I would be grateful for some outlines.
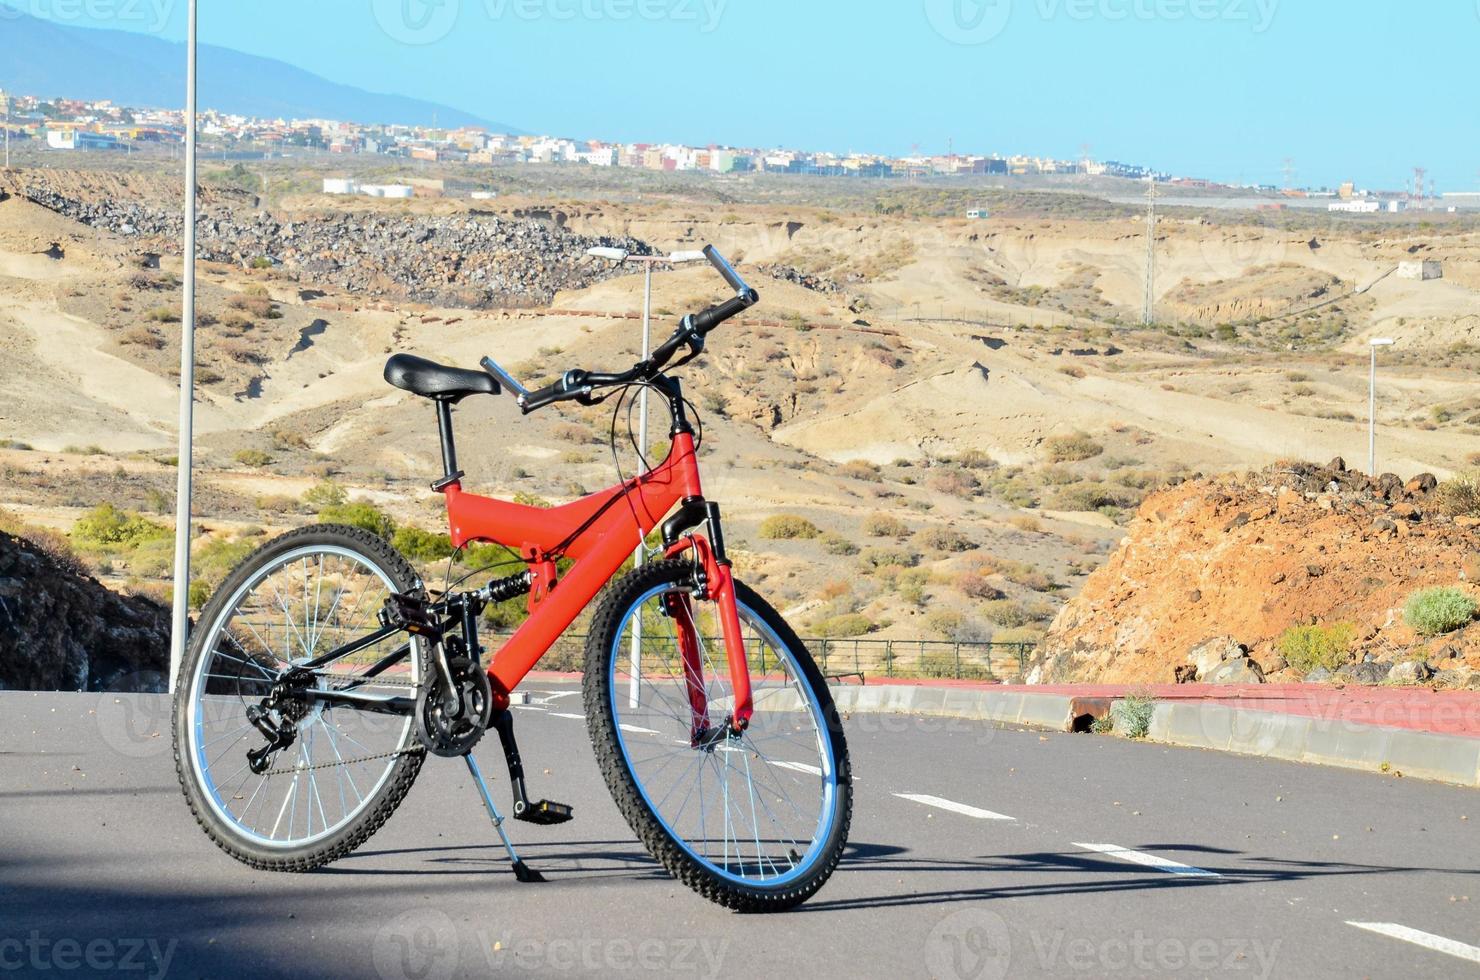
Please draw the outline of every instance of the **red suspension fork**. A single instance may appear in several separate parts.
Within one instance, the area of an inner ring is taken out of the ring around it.
[[[699,537],[690,536],[677,542],[667,550],[666,557],[674,557],[692,548],[696,562],[702,568],[709,597],[714,603],[719,617],[734,700],[732,723],[738,731],[747,728],[753,714],[753,702],[750,676],[730,565],[716,561],[708,542]],[[688,629],[680,619],[678,630],[681,648],[686,634],[693,638],[694,645],[694,664],[701,693],[703,689],[702,666],[698,658],[698,638],[686,596],[682,605],[688,617]],[[685,653],[685,674],[690,686],[691,710],[695,710],[693,680]],[[704,720],[708,718],[706,701],[704,708]]]
[[[688,595],[680,592],[666,594],[664,601],[666,609],[675,624],[680,655],[691,714],[691,743],[697,746],[701,735],[711,727],[697,628],[694,620],[692,602]]]

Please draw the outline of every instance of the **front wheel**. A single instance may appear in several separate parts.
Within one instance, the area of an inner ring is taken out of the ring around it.
[[[746,912],[780,911],[796,906],[814,894],[834,872],[845,846],[851,817],[851,775],[846,745],[829,691],[807,650],[778,613],[744,584],[736,583],[737,602],[752,680],[754,714],[746,731],[717,739],[700,733],[721,730],[734,705],[716,603],[694,599],[691,562],[668,560],[645,565],[619,581],[598,608],[587,643],[583,693],[591,740],[601,769],[618,808],[653,856],[686,885],[720,905]]]

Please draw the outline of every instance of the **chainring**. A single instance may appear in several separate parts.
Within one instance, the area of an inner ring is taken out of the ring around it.
[[[457,757],[467,755],[482,737],[491,720],[493,704],[491,685],[485,671],[474,661],[465,657],[455,657],[448,661],[449,672],[459,697],[460,711],[451,715],[444,704],[445,682],[436,667],[428,671],[429,678],[418,695],[416,713],[416,727],[418,739],[430,753],[442,757]]]

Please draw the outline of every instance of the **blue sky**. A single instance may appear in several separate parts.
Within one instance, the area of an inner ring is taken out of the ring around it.
[[[1147,163],[1172,172],[1235,180],[1281,182],[1284,159],[1293,158],[1297,182],[1401,188],[1420,164],[1442,190],[1480,189],[1480,108],[1475,63],[1480,44],[1479,0],[872,0],[201,0],[201,40],[284,60],[340,82],[448,103],[530,131],[623,140],[667,140],[903,153],[917,145],[924,151],[1022,152],[1075,158],[1086,143],[1095,157]],[[184,35],[184,0],[9,0],[51,20]]]

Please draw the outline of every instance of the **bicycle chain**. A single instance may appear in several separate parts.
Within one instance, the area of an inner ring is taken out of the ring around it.
[[[422,746],[415,746],[389,752],[366,756],[307,765],[301,765],[288,768],[270,769],[260,775],[265,776],[296,774],[341,766],[346,766],[388,758],[392,758],[426,751]]]
[[[383,675],[372,677],[354,674],[314,673],[313,678],[334,682],[356,683],[363,686],[418,688],[419,684],[410,681],[382,679]]]

